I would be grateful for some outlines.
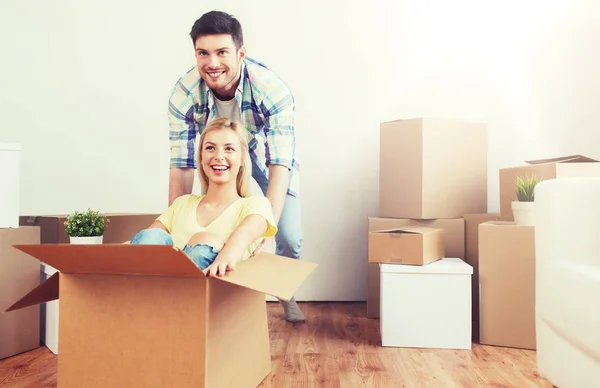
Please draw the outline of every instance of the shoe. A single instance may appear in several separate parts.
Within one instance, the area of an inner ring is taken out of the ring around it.
[[[288,302],[282,300],[278,300],[282,305],[284,309],[286,321],[294,323],[303,322],[305,321],[305,317],[303,313],[296,302],[294,297]]]

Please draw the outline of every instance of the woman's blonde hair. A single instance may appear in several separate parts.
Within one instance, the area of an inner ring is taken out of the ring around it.
[[[209,181],[207,176],[202,167],[202,150],[207,133],[217,130],[223,130],[228,129],[233,131],[238,137],[240,142],[241,162],[240,167],[236,179],[236,187],[238,195],[242,197],[247,197],[251,195],[250,189],[251,169],[251,164],[248,147],[248,135],[242,124],[238,121],[233,121],[225,117],[220,117],[209,122],[201,135],[197,152],[197,164],[199,172],[199,177],[204,194],[208,192]]]

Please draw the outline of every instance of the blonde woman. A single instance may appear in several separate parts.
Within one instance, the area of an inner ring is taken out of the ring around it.
[[[203,188],[204,195],[188,194],[176,198],[169,208],[154,221],[148,228],[141,231],[131,240],[131,244],[158,244],[173,245],[183,250],[200,269],[208,269],[208,276],[223,276],[226,271],[233,270],[237,262],[248,259],[264,239],[275,235],[277,231],[270,202],[265,196],[250,196],[251,164],[245,130],[239,122],[223,118],[219,118],[208,123],[200,138],[197,159],[199,177]]]

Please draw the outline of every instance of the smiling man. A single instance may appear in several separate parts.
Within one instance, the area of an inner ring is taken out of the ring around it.
[[[241,25],[233,16],[223,12],[212,11],[205,14],[193,24],[190,34],[194,47],[197,64],[178,80],[169,99],[170,141],[171,148],[169,184],[169,206],[178,196],[191,193],[194,179],[196,140],[198,134],[202,132],[207,122],[217,117],[225,117],[242,122],[248,133],[249,149],[252,161],[252,175],[272,205],[275,219],[279,229],[275,238],[277,255],[300,259],[302,245],[301,208],[299,193],[299,165],[295,155],[294,116],[295,107],[292,92],[277,75],[263,64],[246,56]],[[281,301],[288,322],[303,322],[305,318],[294,299],[289,302]]]

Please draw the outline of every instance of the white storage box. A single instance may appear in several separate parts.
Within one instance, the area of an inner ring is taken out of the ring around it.
[[[59,300],[54,300],[54,301],[43,303],[41,305],[41,314],[40,337],[41,342],[45,344],[47,348],[55,354],[58,354],[58,340],[59,318]],[[40,263],[41,275],[41,280],[42,282],[58,271],[53,267],[44,263]]]
[[[20,164],[20,156],[21,148],[19,144],[13,143],[0,143],[0,228],[17,228],[19,225],[19,214]]]
[[[380,323],[382,346],[399,347],[471,349],[472,332],[471,287],[472,266],[457,258],[445,258],[424,266],[418,266],[394,264],[380,264]]]

